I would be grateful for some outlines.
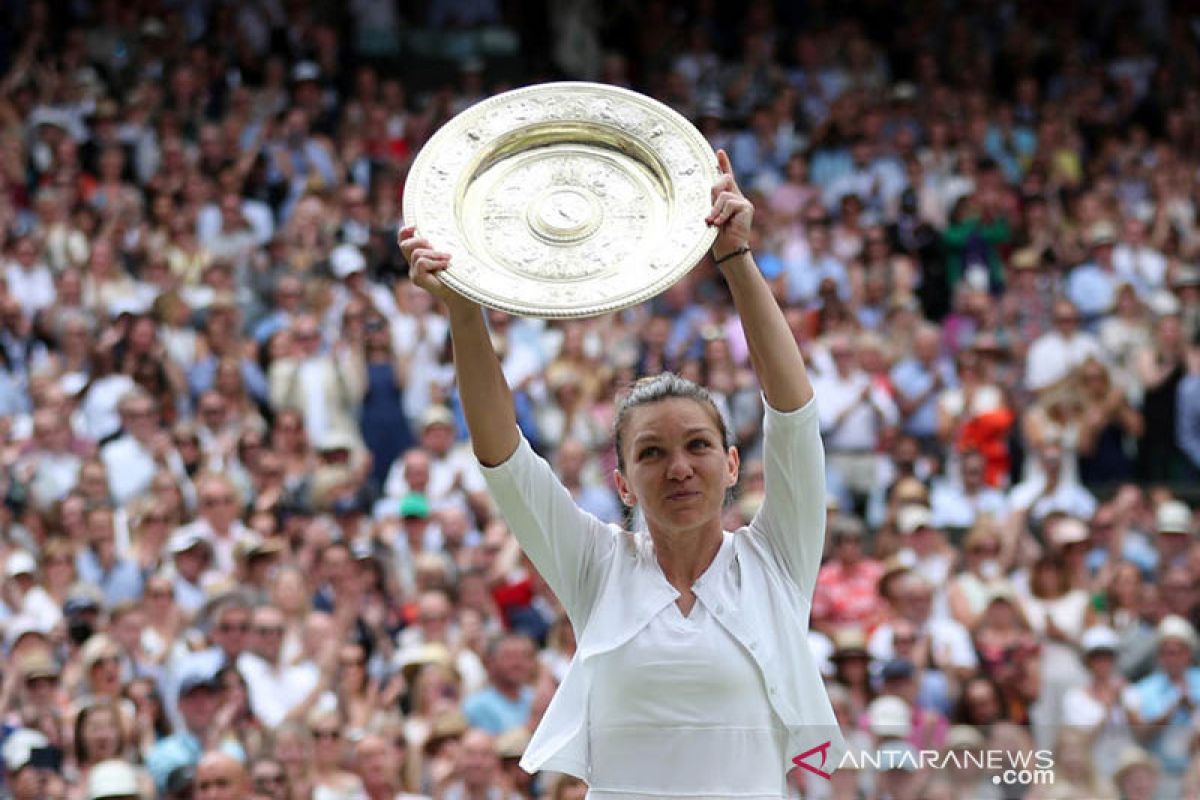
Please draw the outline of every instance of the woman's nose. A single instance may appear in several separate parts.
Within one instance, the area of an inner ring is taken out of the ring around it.
[[[672,453],[668,466],[668,477],[677,480],[689,477],[692,472],[692,466],[686,452],[682,451],[676,451]]]

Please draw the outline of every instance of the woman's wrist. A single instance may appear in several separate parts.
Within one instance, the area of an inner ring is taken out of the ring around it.
[[[748,243],[743,243],[722,254],[718,254],[717,249],[714,247],[711,253],[715,264],[719,266],[724,263],[733,259],[745,256],[750,254],[751,249]]]

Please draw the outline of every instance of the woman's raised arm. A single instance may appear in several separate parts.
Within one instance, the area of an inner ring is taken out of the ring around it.
[[[720,228],[711,252],[729,287],[746,336],[752,365],[768,404],[778,411],[789,412],[806,405],[814,394],[800,350],[766,280],[758,268],[749,247],[754,208],[737,186],[728,156],[722,149],[716,154],[722,177],[712,189],[713,207],[707,222]]]
[[[450,255],[434,250],[429,241],[417,237],[414,227],[402,228],[399,234],[399,244],[408,264],[414,284],[428,291],[443,302],[448,309],[457,385],[475,455],[483,466],[495,466],[507,460],[517,448],[519,440],[513,397],[494,349],[479,305],[446,287],[436,275],[450,264]]]

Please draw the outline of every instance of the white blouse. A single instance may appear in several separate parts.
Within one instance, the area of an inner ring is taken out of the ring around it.
[[[630,800],[667,797],[776,799],[785,796],[784,774],[786,731],[771,709],[760,672],[751,657],[699,598],[686,618],[675,603],[668,604],[638,634],[618,648],[597,657],[589,711],[589,743],[593,767],[588,800]],[[669,794],[649,788],[671,786]],[[721,547],[732,548],[730,538]]]

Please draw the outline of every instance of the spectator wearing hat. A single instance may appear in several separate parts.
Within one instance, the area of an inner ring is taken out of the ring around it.
[[[1109,221],[1098,221],[1087,232],[1087,242],[1090,252],[1089,260],[1073,268],[1068,275],[1065,289],[1067,297],[1089,325],[1113,308],[1118,283],[1123,280],[1131,282],[1141,295],[1146,294],[1147,290],[1143,275],[1136,272],[1119,273],[1114,263],[1114,248],[1116,244],[1116,231]]]
[[[118,757],[99,762],[91,769],[87,779],[87,800],[142,800],[147,796],[143,782],[134,766]]]
[[[145,763],[158,791],[164,792],[169,774],[180,766],[198,764],[206,747],[220,741],[223,733],[215,724],[220,701],[220,686],[214,673],[195,666],[179,677],[177,707],[181,723],[173,733],[159,740],[147,755]]]
[[[1164,796],[1159,790],[1162,777],[1162,770],[1158,761],[1142,747],[1132,746],[1122,751],[1116,765],[1116,771],[1113,777],[1115,785],[1121,797],[1130,800],[1150,800]]]
[[[1177,786],[1189,762],[1193,715],[1200,698],[1200,667],[1196,667],[1193,654],[1198,644],[1195,631],[1188,620],[1169,614],[1158,623],[1158,666],[1154,672],[1125,689],[1122,698],[1136,736],[1157,759],[1163,770],[1163,780],[1168,784]]]
[[[1155,544],[1158,558],[1156,566],[1160,574],[1172,566],[1187,566],[1188,552],[1194,540],[1192,513],[1186,504],[1174,499],[1169,499],[1160,503],[1155,512]]]
[[[871,628],[881,620],[884,614],[882,599],[878,593],[878,585],[884,569],[878,561],[865,555],[864,546],[865,528],[857,518],[847,515],[836,515],[829,523],[829,534],[833,547],[833,558],[820,568],[813,601],[812,622],[814,627],[831,635],[843,627]]]
[[[190,616],[200,611],[207,598],[206,585],[218,574],[213,571],[212,547],[208,540],[194,529],[182,528],[175,531],[168,540],[167,548],[173,558],[168,576],[171,582],[174,601],[185,615]]]
[[[935,526],[931,512],[926,505],[913,503],[900,507],[896,515],[895,529],[902,539],[902,554],[911,560],[911,569],[936,586],[946,586],[956,556],[942,530]]]
[[[251,608],[246,594],[234,591],[217,597],[209,606],[204,621],[206,628],[208,646],[176,656],[168,664],[168,676],[164,681],[168,709],[177,725],[182,721],[175,712],[175,701],[177,693],[188,676],[207,675],[215,677],[222,668],[228,665],[236,665],[240,655],[246,649],[250,632]]]
[[[0,619],[8,618],[10,626],[13,619],[19,618],[47,632],[61,620],[62,614],[54,600],[39,583],[37,562],[29,551],[22,549],[13,549],[4,561],[4,581],[6,590],[0,598]]]
[[[49,740],[41,732],[26,728],[18,728],[8,733],[0,748],[5,770],[6,787],[12,800],[44,800],[50,774],[61,768],[47,758],[50,745]]]
[[[874,776],[876,788],[883,796],[900,797],[916,797],[919,793],[919,786],[926,779],[925,771],[920,762],[918,752],[908,740],[913,734],[912,709],[904,700],[893,695],[886,695],[876,698],[868,707],[865,715],[867,729],[875,743],[875,748],[880,759],[880,769]]]
[[[923,704],[921,678],[913,662],[904,658],[897,658],[883,664],[879,671],[879,696],[898,697],[906,703],[910,710],[911,731],[905,739],[916,749],[940,749],[944,747],[949,725],[947,717],[937,708]]]
[[[864,631],[858,628],[844,627],[833,636],[833,651],[830,657],[834,670],[834,682],[847,690],[852,719],[857,719],[876,696],[869,669],[871,660]]]
[[[979,656],[981,668],[984,674],[995,680],[1008,696],[1022,667],[1018,660],[1024,658],[1031,658],[1037,653],[1038,643],[1025,617],[1022,605],[1016,592],[1008,586],[996,586],[989,594],[983,613],[972,631],[972,638]]]
[[[1068,728],[1077,729],[1087,734],[1091,740],[1091,762],[1104,778],[1111,778],[1116,768],[1120,754],[1124,749],[1135,743],[1127,712],[1121,700],[1127,684],[1116,667],[1116,656],[1120,641],[1116,631],[1106,626],[1094,626],[1085,631],[1080,641],[1088,673],[1088,682],[1084,685],[1070,688],[1063,697],[1062,724]]]
[[[464,504],[481,524],[491,517],[491,503],[482,474],[468,447],[456,441],[456,421],[452,412],[444,406],[433,406],[426,411],[421,420],[420,444],[429,456],[429,487],[426,495],[436,507],[449,502]]]

